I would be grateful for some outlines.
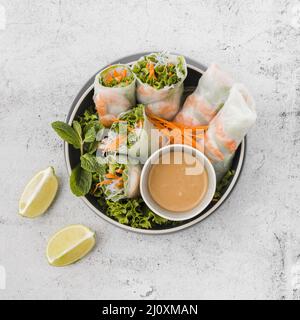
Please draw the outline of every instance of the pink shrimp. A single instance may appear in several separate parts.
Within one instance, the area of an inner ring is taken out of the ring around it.
[[[205,149],[205,154],[206,154],[208,150],[208,153],[212,155],[220,161],[223,161],[225,157],[224,158],[224,154],[220,151],[218,147],[215,147],[206,132],[204,137]],[[210,156],[209,158],[211,158]]]
[[[195,94],[191,94],[186,100],[183,106],[183,110],[179,113],[175,119],[176,122],[181,123],[185,125],[190,125],[192,119],[192,124],[195,125],[199,125],[209,123],[212,118],[216,115],[216,113],[213,109],[202,96],[199,96]],[[199,114],[200,118],[198,117],[197,119],[197,114]],[[202,122],[205,121],[205,123]]]
[[[216,119],[214,122],[216,136],[221,143],[232,153],[237,149],[237,145],[236,142],[227,135],[224,130],[223,123],[219,120],[221,119]]]
[[[142,85],[138,86],[137,90],[137,94],[144,98],[147,98],[151,96],[153,92],[154,89],[152,87],[148,86],[145,86]]]
[[[97,111],[99,115],[101,123],[106,127],[109,127],[121,112],[128,110],[130,107],[130,101],[124,97],[112,92],[108,92],[106,93],[102,92],[97,95],[95,100],[96,108]]]
[[[162,102],[158,102],[151,104],[147,105],[147,107],[146,109],[151,113],[156,115],[157,116],[167,120],[171,120],[176,114],[178,111],[179,106],[176,105],[176,103],[173,103],[169,101],[163,102],[165,101],[160,101]]]
[[[182,125],[186,127],[191,128],[197,126],[199,123],[195,118],[189,115],[182,112],[179,112],[176,116],[174,120],[174,122]]]

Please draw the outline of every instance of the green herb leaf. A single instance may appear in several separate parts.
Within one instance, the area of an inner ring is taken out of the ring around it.
[[[70,178],[70,187],[73,194],[77,196],[82,196],[86,195],[89,191],[91,187],[92,181],[92,173],[85,170],[78,164],[72,171]]]
[[[134,76],[129,68],[123,67],[121,66],[123,65],[115,65],[101,72],[101,74],[99,78],[99,83],[106,87],[124,87],[130,85],[134,80]],[[126,76],[123,76],[120,80],[120,75],[122,76],[122,74],[123,70],[126,70]],[[115,77],[115,71],[117,71],[117,77]]]
[[[139,132],[135,129],[139,121],[142,121],[142,124],[145,120],[145,106],[142,104],[138,104],[137,106],[131,109],[120,116],[120,120],[121,120],[127,123],[119,122],[112,123],[111,130],[118,133],[122,135],[127,135],[127,147],[129,148],[137,142],[139,138],[138,133]],[[128,132],[126,132],[130,129],[133,129]]]
[[[60,121],[56,121],[51,124],[53,129],[54,129],[59,136],[65,141],[74,146],[74,148],[79,149],[81,148],[81,140],[79,137],[78,133],[69,125],[64,122]]]
[[[98,141],[93,141],[95,142],[89,143],[84,145],[84,150],[88,153],[92,154],[95,153],[98,147],[99,143]]]
[[[172,224],[174,223],[166,219],[160,217],[153,213],[146,205],[142,199],[124,199],[116,202],[108,200],[106,200],[106,209],[107,215],[122,224],[128,225],[135,228],[150,229],[159,225],[168,224]],[[103,206],[101,199],[99,199],[99,204]]]
[[[73,121],[72,125],[77,134],[78,134],[80,141],[82,141],[82,129],[80,123],[77,121]]]
[[[103,175],[106,173],[106,163],[102,162],[96,158],[97,157],[91,154],[87,153],[80,157],[81,161],[81,167],[85,170],[93,173],[95,172],[100,174]]]
[[[132,69],[136,75],[142,82],[151,86],[158,90],[168,86],[174,85],[180,82],[185,76],[185,66],[186,62],[183,56],[178,56],[176,62],[172,63],[168,60],[168,56],[163,53],[155,53],[150,55],[145,56],[136,62]],[[155,73],[150,72],[150,65],[154,68],[151,70]]]
[[[228,170],[226,174],[223,177],[218,183],[216,187],[216,189],[213,200],[215,202],[219,201],[222,196],[226,190],[232,179],[235,173],[235,170]]]
[[[95,141],[96,137],[96,131],[94,127],[90,127],[92,128],[89,128],[85,135],[84,140],[84,142],[89,143],[91,143]]]

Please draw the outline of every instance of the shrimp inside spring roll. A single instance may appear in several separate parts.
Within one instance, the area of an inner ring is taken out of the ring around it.
[[[212,162],[215,169],[218,181],[220,180],[230,167],[233,156],[239,145],[249,130],[254,124],[257,118],[255,107],[255,103],[252,97],[246,88],[241,84],[235,84],[230,91],[229,96],[223,107],[216,116],[210,123],[207,131],[205,135],[205,153]]]
[[[152,152],[156,151],[158,148],[167,143],[167,141],[162,135],[160,131],[155,129],[153,125],[149,120],[145,112],[145,105],[140,104],[132,109],[120,115],[113,123],[107,137],[101,141],[99,148],[102,153],[111,154],[123,154],[128,155],[132,158],[137,159],[142,163],[146,161]]]
[[[216,64],[212,64],[199,80],[197,88],[192,94],[188,96],[181,111],[177,115],[174,121],[190,127],[201,125],[207,125],[214,117],[224,104],[229,94],[230,89],[233,85],[233,81],[230,76],[220,69]]]
[[[132,69],[137,77],[137,101],[146,105],[147,111],[166,120],[172,120],[180,108],[180,102],[183,92],[183,82],[187,75],[187,68],[185,58],[182,56],[178,56],[165,53],[153,53],[138,60]]]
[[[132,163],[130,158],[125,157],[127,156],[117,155],[119,156],[108,156],[104,174],[100,175],[100,180],[98,184],[97,183],[97,188],[101,188],[105,198],[112,201],[118,201],[122,199],[131,198],[136,198],[139,194],[139,183],[140,179],[141,169],[140,165]]]
[[[94,85],[94,100],[101,123],[106,127],[110,127],[119,114],[127,110],[135,105],[135,77],[129,67],[125,65],[117,64],[119,65],[114,65],[107,68],[96,75]]]

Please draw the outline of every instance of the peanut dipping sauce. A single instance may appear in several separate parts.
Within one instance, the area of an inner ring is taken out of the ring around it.
[[[157,164],[153,164],[150,170],[148,178],[148,187],[150,194],[155,202],[163,208],[175,212],[182,212],[190,210],[197,206],[205,196],[208,186],[208,176],[206,170],[200,160],[191,154],[180,152],[172,152],[161,155]]]

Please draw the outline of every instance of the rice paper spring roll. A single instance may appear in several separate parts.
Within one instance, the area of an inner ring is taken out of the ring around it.
[[[101,122],[105,127],[109,127],[117,117],[121,113],[134,106],[136,101],[135,96],[135,92],[136,80],[134,74],[128,66],[120,64],[113,65],[105,69],[96,75],[94,83],[94,100],[98,114]]]
[[[145,105],[139,104],[134,108],[120,115],[117,121],[113,123],[107,137],[101,141],[99,148],[103,153],[110,154],[122,154],[127,155],[133,159],[139,160],[137,162],[145,163],[151,153],[157,150],[162,144],[166,144],[168,141],[164,140],[159,130],[156,130],[153,124],[149,120],[145,112]]]
[[[105,199],[113,201],[118,201],[122,199],[129,198],[136,198],[139,194],[139,186],[141,171],[141,166],[135,163],[135,164],[131,162],[131,159],[125,156],[120,155],[115,157],[111,156],[107,156],[106,173],[100,176],[100,180],[97,186],[101,188],[104,195]]]
[[[177,115],[174,121],[188,127],[191,127],[201,125],[207,125],[214,117],[224,104],[229,94],[230,89],[233,85],[233,81],[229,75],[228,75],[215,64],[212,64],[199,80],[196,90],[192,94],[188,96],[181,111]]]
[[[243,139],[249,130],[254,124],[257,117],[255,107],[255,103],[252,97],[246,88],[241,84],[236,84],[231,88],[229,96],[223,107],[216,116],[210,123],[207,131],[205,134],[205,153],[211,161],[216,171],[217,180],[219,181],[230,168],[234,154]]]
[[[187,68],[185,58],[181,56],[172,55],[167,53],[153,53],[139,59],[133,67],[132,69],[137,77],[137,101],[145,105],[148,112],[167,120],[172,120],[179,110],[181,99],[183,92],[183,82],[187,75]]]

